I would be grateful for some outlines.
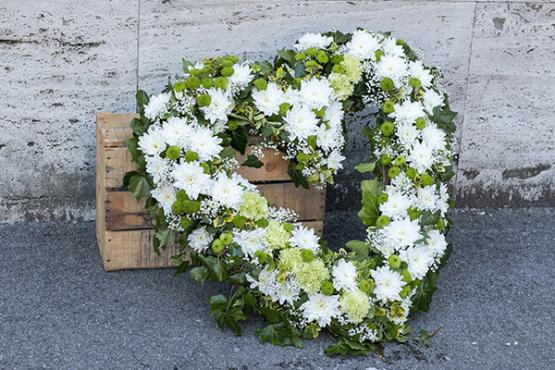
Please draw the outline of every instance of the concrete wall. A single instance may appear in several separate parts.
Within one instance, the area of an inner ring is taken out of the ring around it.
[[[548,2],[474,1],[347,1],[147,0],[1,0],[0,10],[0,222],[54,219],[94,219],[95,164],[94,113],[99,110],[125,112],[134,110],[134,93],[138,87],[151,92],[158,92],[170,76],[179,71],[181,56],[190,59],[228,52],[246,53],[251,58],[269,57],[278,48],[291,45],[295,38],[306,31],[325,31],[333,27],[347,31],[359,26],[374,30],[391,31],[423,50],[425,62],[443,67],[454,110],[459,111],[460,164],[455,184],[459,207],[555,205],[555,124],[553,104],[555,100],[555,4]],[[329,196],[330,208],[357,208],[358,202],[355,187],[357,177],[347,169]],[[364,158],[363,143],[355,139],[348,150],[352,161]]]

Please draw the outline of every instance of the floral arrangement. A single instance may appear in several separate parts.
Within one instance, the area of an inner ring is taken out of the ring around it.
[[[195,280],[229,281],[233,287],[229,296],[217,295],[210,298],[210,308],[220,327],[228,327],[240,335],[240,324],[251,312],[263,315],[269,324],[257,331],[261,341],[281,345],[302,346],[301,338],[315,338],[326,328],[338,341],[326,349],[327,354],[367,354],[388,340],[406,341],[411,329],[407,321],[409,313],[428,309],[441,263],[446,259],[448,246],[444,236],[450,224],[446,214],[451,202],[446,184],[453,175],[454,113],[449,108],[447,96],[439,87],[440,70],[423,65],[416,53],[408,44],[387,34],[360,29],[352,33],[305,34],[289,49],[279,51],[273,62],[240,60],[234,55],[205,59],[199,64],[183,60],[184,72],[160,94],[150,97],[140,90],[136,96],[141,117],[130,122],[135,136],[127,144],[139,170],[126,174],[125,184],[138,198],[146,197],[146,209],[156,221],[155,249],[178,243],[182,252],[173,258],[179,263],[178,272],[189,270]],[[334,181],[334,176],[342,167],[346,114],[361,111],[370,105],[378,108],[377,123],[363,129],[370,142],[368,161],[357,166],[358,171],[374,175],[362,182],[362,207],[358,215],[367,228],[367,240],[353,240],[336,252],[312,230],[297,223],[293,210],[273,208],[251,183],[236,173],[236,152],[244,153],[250,134],[262,138],[242,166],[261,167],[262,148],[278,149],[290,163],[290,175],[297,186],[323,186]]]

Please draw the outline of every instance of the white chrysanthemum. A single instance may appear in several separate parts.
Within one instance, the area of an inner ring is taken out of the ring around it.
[[[248,230],[234,231],[234,242],[238,244],[242,248],[243,253],[251,257],[254,257],[255,253],[262,250],[266,249],[266,229],[262,228],[257,228],[253,230]]]
[[[185,119],[181,118],[174,117],[170,117],[164,124],[161,130],[161,133],[166,143],[173,146],[178,146],[186,150],[188,149],[191,141],[191,137],[193,132],[193,126],[189,124]]]
[[[317,136],[317,140],[318,146],[326,151],[331,150],[337,148],[342,148],[345,140],[340,128],[334,128],[332,127],[328,128],[323,124],[318,130]]]
[[[241,203],[244,191],[239,182],[237,178],[233,178],[228,177],[226,173],[220,173],[216,178],[212,185],[211,192],[212,198],[224,206],[230,208],[237,210]]]
[[[351,262],[348,262],[343,259],[340,259],[337,264],[333,267],[332,271],[333,279],[333,283],[334,287],[338,290],[342,289],[346,290],[353,289],[357,288],[357,284],[356,280],[357,272],[355,265]]]
[[[377,299],[384,302],[401,300],[400,294],[405,282],[403,282],[401,274],[392,270],[387,266],[377,267],[377,270],[371,270],[371,275],[375,283],[374,293]]]
[[[208,232],[205,226],[197,228],[189,234],[187,238],[189,246],[196,252],[201,253],[205,251],[210,245],[212,238]]]
[[[148,132],[143,135],[139,138],[138,145],[140,150],[147,155],[156,156],[163,152],[166,148],[166,144],[164,138],[160,129],[156,128],[152,129],[151,127]]]
[[[380,48],[380,43],[378,38],[366,31],[360,30],[356,30],[352,35],[351,41],[346,44],[346,48],[348,53],[362,60],[366,59],[375,60],[376,56],[375,55],[376,51]]]
[[[413,246],[418,240],[422,238],[420,231],[420,227],[417,220],[412,221],[408,218],[404,218],[406,219],[394,220],[391,223],[384,227],[384,232],[389,243],[397,250],[401,248],[406,247]]]
[[[449,195],[447,186],[443,183],[441,183],[440,186],[440,195],[437,204],[437,208],[442,212],[440,213],[444,214],[448,211],[449,207]]]
[[[399,104],[394,104],[394,112],[390,115],[395,118],[397,122],[402,123],[414,123],[418,118],[425,117],[426,115],[421,104],[418,102],[413,102],[408,99]]]
[[[211,88],[206,91],[210,95],[211,100],[209,105],[201,108],[204,114],[205,118],[213,124],[218,123],[223,124],[227,123],[228,119],[228,115],[233,109],[234,103],[230,96],[228,92],[223,90],[214,88]]]
[[[203,193],[205,194],[209,192],[212,182],[210,176],[204,173],[204,168],[200,166],[198,162],[192,162],[188,163],[186,162],[175,166],[172,175],[175,180],[174,186],[185,191],[189,198],[194,199],[198,198],[199,194]]]
[[[339,296],[335,295],[327,296],[319,293],[310,296],[308,300],[300,306],[300,309],[304,318],[309,322],[317,322],[320,327],[325,327],[330,324],[332,319],[341,315],[339,307]]]
[[[344,117],[344,113],[343,108],[341,103],[335,101],[328,106],[324,115],[324,120],[328,122],[331,127],[335,127],[340,128]]]
[[[432,113],[433,113],[433,109],[436,107],[442,107],[444,104],[444,99],[442,95],[438,93],[434,90],[431,89],[424,92],[423,99],[423,104],[427,112]]]
[[[445,132],[437,127],[434,123],[428,123],[426,127],[422,131],[422,136],[423,142],[427,145],[433,150],[440,150],[444,149],[445,145]]]
[[[269,296],[273,296],[275,293],[277,285],[278,284],[276,280],[277,271],[269,269],[267,266],[259,272],[257,280],[249,275],[245,276],[250,283],[250,289],[258,289],[262,293]]]
[[[234,74],[229,77],[229,81],[232,86],[241,89],[245,88],[250,82],[254,77],[251,73],[251,69],[249,64],[250,63],[246,62],[242,64],[237,64],[233,66],[234,70]]]
[[[397,88],[401,86],[403,80],[408,74],[408,67],[407,63],[405,59],[394,55],[384,55],[376,65],[376,76],[380,79],[387,77],[391,79]]]
[[[443,255],[446,249],[448,244],[443,234],[437,230],[432,230],[428,232],[428,237],[423,245],[428,248],[434,257]]]
[[[284,129],[289,133],[290,140],[294,140],[298,138],[300,140],[306,140],[309,136],[318,134],[318,120],[316,116],[308,107],[296,105],[288,112],[284,119],[285,123]]]
[[[396,133],[401,144],[406,147],[411,147],[416,141],[420,134],[419,130],[418,130],[414,124],[406,122],[396,125]]]
[[[400,256],[401,260],[407,263],[408,267],[408,271],[413,279],[422,279],[426,275],[434,261],[433,255],[430,250],[423,246],[418,246],[409,248],[405,250],[400,250]]]
[[[165,93],[154,96],[151,96],[148,104],[144,108],[144,113],[147,118],[151,120],[154,120],[164,113],[166,112],[167,106],[170,100],[170,94]]]
[[[300,293],[300,289],[297,283],[292,280],[288,279],[283,283],[278,283],[276,291],[272,298],[281,304],[286,304],[293,305],[295,301],[297,301],[299,297]]]
[[[389,217],[393,219],[401,218],[405,218],[407,215],[407,210],[411,205],[411,201],[409,197],[398,192],[388,194],[388,200],[384,203],[380,205],[380,210],[382,214]]]
[[[340,152],[339,150],[335,150],[331,152],[330,152],[326,159],[326,165],[329,169],[338,170],[342,169],[343,167],[342,163],[345,158]]]
[[[294,47],[297,51],[301,51],[305,50],[309,48],[324,49],[328,47],[333,41],[333,37],[324,36],[319,33],[307,33],[302,36],[298,40]]]
[[[417,205],[419,209],[425,210],[429,210],[433,212],[436,210],[436,205],[439,198],[436,192],[436,185],[431,185],[417,189]]]
[[[284,102],[285,95],[278,85],[272,82],[269,82],[265,90],[259,90],[255,89],[251,94],[255,105],[257,109],[258,109],[267,116],[270,116],[278,113],[280,105]]]
[[[409,62],[409,73],[410,77],[418,78],[420,82],[423,87],[427,88],[432,84],[433,77],[429,70],[425,68],[421,61],[417,60],[418,61],[413,61]]]
[[[213,135],[212,131],[208,128],[203,126],[199,126],[194,130],[191,142],[190,149],[198,154],[200,161],[208,161],[219,155],[219,154],[224,148],[220,145],[222,141],[218,136]]]
[[[171,208],[174,203],[175,203],[176,199],[176,191],[174,187],[170,185],[165,185],[167,186],[155,187],[151,192],[152,197],[157,200],[160,205],[161,205],[163,209],[165,214],[169,214],[172,213]]]
[[[152,177],[155,184],[163,183],[168,181],[167,177],[171,169],[169,160],[162,158],[159,156],[146,156],[146,170],[148,174]]]
[[[307,228],[299,224],[294,230],[291,237],[289,241],[291,245],[299,248],[304,249],[312,250],[313,252],[317,252],[319,248],[319,243],[318,245],[319,238],[315,233],[313,229]]]
[[[329,81],[325,78],[312,78],[309,80],[303,80],[301,83],[301,87],[299,93],[303,105],[305,105],[312,109],[318,109],[322,107],[327,107],[331,103],[334,98],[333,91],[329,84]]]
[[[397,44],[397,40],[393,38],[386,38],[382,43],[382,47],[385,54],[386,55],[391,55],[401,57],[405,55],[404,50],[402,46]]]
[[[423,143],[416,143],[410,152],[408,159],[413,167],[420,173],[424,173],[426,170],[430,169],[434,162],[432,150],[427,144]]]

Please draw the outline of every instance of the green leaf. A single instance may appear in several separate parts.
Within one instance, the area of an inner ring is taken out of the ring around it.
[[[220,328],[223,329],[227,326],[237,335],[241,335],[241,330],[239,322],[247,319],[247,317],[243,311],[244,301],[236,296],[229,301],[226,297],[221,294],[210,297],[210,308]]]
[[[257,334],[259,338],[262,343],[270,343],[274,345],[283,346],[293,346],[298,348],[302,348],[304,347],[299,335],[294,329],[282,322],[278,323],[272,324],[265,327],[257,330]]]
[[[328,346],[325,350],[326,355],[330,356],[343,355],[368,355],[369,352],[375,350],[370,346],[366,346],[357,342],[343,338],[342,338],[335,343],[335,344]]]
[[[367,226],[374,226],[376,221],[379,216],[379,205],[378,198],[381,192],[381,184],[375,179],[371,180],[365,180],[361,182],[362,198],[362,207],[358,214],[359,219]]]
[[[146,132],[150,125],[150,122],[145,118],[133,118],[130,123],[130,126],[133,132],[134,136],[139,137],[137,136],[141,136]]]
[[[125,188],[132,192],[136,199],[140,199],[144,197],[150,196],[150,192],[152,188],[147,178],[135,171],[126,173],[123,183]]]
[[[130,153],[132,157],[133,162],[139,162],[142,157],[142,153],[138,150],[138,140],[137,136],[127,140],[126,143],[127,148]]]
[[[450,133],[454,133],[456,126],[455,128],[454,120],[458,112],[451,111],[448,106],[442,108],[438,106],[433,109],[433,115],[431,116],[431,120],[436,123],[439,128],[441,128]]]
[[[192,269],[191,268],[190,274],[193,279],[201,283],[203,283],[207,281],[209,277],[209,273],[207,268],[203,266],[199,266]]]
[[[213,256],[207,255],[200,255],[199,253],[198,257],[203,265],[208,269],[211,278],[216,281],[222,281],[226,279],[228,275],[224,265],[218,258]]]
[[[242,154],[244,155],[248,140],[248,128],[244,126],[239,126],[234,130],[228,132],[231,139],[230,145]]]
[[[426,346],[426,347],[430,347],[431,343],[431,337],[430,333],[423,329],[422,329],[418,335],[415,339],[416,341],[420,342]]]
[[[345,245],[358,255],[363,257],[367,257],[369,254],[369,248],[368,243],[365,242],[360,240],[352,240],[348,242]]]
[[[374,171],[376,163],[374,162],[370,163],[361,163],[355,166],[355,168],[358,172],[362,173],[366,173]]]
[[[248,155],[247,158],[247,160],[242,163],[242,166],[252,167],[255,168],[260,168],[265,164],[261,161],[260,161],[258,157],[254,155]]]
[[[142,117],[144,114],[144,110],[145,106],[149,103],[149,98],[148,94],[144,91],[139,89],[136,93],[136,100],[137,110],[141,115]]]
[[[174,230],[168,229],[164,229],[166,230],[161,230],[156,232],[155,237],[158,242],[158,247],[160,248],[164,248],[168,246],[174,245],[176,241],[176,234]]]

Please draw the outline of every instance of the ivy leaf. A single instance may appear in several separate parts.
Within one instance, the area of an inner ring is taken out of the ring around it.
[[[207,255],[199,255],[198,256],[201,262],[208,270],[212,279],[216,281],[222,281],[226,279],[228,274],[222,262],[217,258],[213,256]]]
[[[231,140],[230,143],[231,146],[242,154],[244,155],[248,140],[248,128],[244,126],[239,126],[234,130],[229,131],[229,136]]]
[[[191,269],[190,274],[192,278],[196,281],[203,283],[207,281],[209,277],[209,273],[207,268],[203,266],[198,266]]]
[[[137,136],[127,140],[126,143],[127,148],[130,153],[132,157],[133,162],[139,162],[143,156],[141,152],[139,151],[138,146],[138,140]]]
[[[265,327],[257,330],[257,334],[259,338],[262,343],[270,343],[274,345],[283,346],[293,346],[299,348],[303,348],[304,346],[298,334],[294,329],[282,322],[278,323],[272,324]]]
[[[292,160],[289,166],[288,172],[295,186],[297,187],[301,186],[305,188],[308,188],[309,186],[307,178],[302,174],[301,170],[296,169],[294,164]]]
[[[369,247],[367,243],[363,241],[359,240],[351,240],[346,243],[346,247],[348,247],[349,248],[359,256],[363,257],[367,257],[369,254]]]
[[[328,346],[325,350],[326,355],[330,356],[343,355],[367,355],[373,348],[345,338],[341,338],[339,341],[332,345]]]
[[[449,107],[445,105],[445,109],[438,106],[433,109],[433,115],[431,116],[431,120],[436,123],[438,127],[443,129],[452,134],[455,130],[455,125],[453,122],[458,112],[451,111]]]
[[[140,114],[142,117],[144,114],[144,110],[145,106],[149,103],[149,98],[148,94],[144,91],[142,90],[138,90],[136,94],[136,100],[137,110]]]
[[[292,50],[288,50],[282,49],[278,51],[278,57],[280,58],[276,58],[277,60],[281,59],[291,66],[293,66],[295,63],[295,52]]]
[[[147,119],[135,118],[133,118],[130,123],[130,126],[133,132],[134,136],[142,136],[147,130],[150,125]]]
[[[370,163],[361,163],[355,166],[355,168],[358,172],[362,173],[366,173],[374,171],[376,164],[377,163],[374,162]]]
[[[258,157],[254,155],[248,155],[246,161],[242,163],[242,166],[244,166],[256,168],[260,168],[265,164],[261,161],[260,161]]]
[[[244,301],[240,298],[233,298],[230,302],[226,297],[221,294],[210,297],[210,309],[216,320],[220,328],[223,329],[227,326],[237,335],[241,335],[241,328],[239,322],[247,319],[247,317],[243,311]]]
[[[174,230],[168,229],[164,229],[166,230],[161,230],[156,232],[155,237],[158,242],[158,247],[160,248],[164,248],[171,245],[175,244],[176,238],[176,234]]]
[[[132,171],[125,174],[123,183],[125,188],[132,192],[136,199],[140,199],[144,197],[150,196],[150,192],[152,187],[147,178],[135,171]]]
[[[358,216],[363,223],[367,226],[374,226],[377,219],[379,215],[379,206],[378,197],[381,192],[381,184],[375,179],[371,180],[365,180],[361,182],[362,198],[362,209],[358,212]]]

